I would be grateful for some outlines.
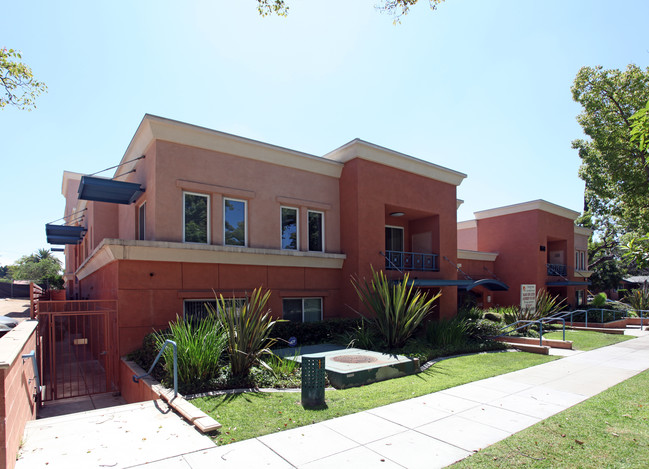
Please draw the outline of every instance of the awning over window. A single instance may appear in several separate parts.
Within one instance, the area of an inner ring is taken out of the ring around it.
[[[112,203],[125,204],[127,205],[133,203],[145,191],[139,184],[126,182],[103,178],[88,176],[82,176],[78,189],[79,199]]]
[[[45,224],[47,241],[50,244],[77,244],[81,242],[86,231],[84,227],[80,226],[54,225],[52,224]]]
[[[546,286],[553,287],[579,286],[586,286],[591,285],[591,281],[559,281],[553,282],[555,281],[549,281],[551,282],[546,282]]]
[[[510,288],[507,285],[500,281],[492,279],[469,280],[447,279],[414,279],[409,282],[416,287],[435,287],[456,286],[461,290],[469,291],[476,287],[481,286],[491,291],[506,291]]]
[[[491,291],[508,291],[509,287],[501,281],[493,279],[482,279],[474,282],[467,290],[467,291],[472,289],[477,286],[481,286]]]

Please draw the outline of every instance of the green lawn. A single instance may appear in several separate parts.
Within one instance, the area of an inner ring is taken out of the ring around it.
[[[196,399],[191,402],[210,415],[223,425],[222,430],[213,436],[217,444],[222,445],[317,422],[373,408],[438,391],[470,382],[548,362],[557,358],[521,352],[506,352],[473,355],[448,359],[437,363],[425,371],[418,374],[351,389],[326,391],[326,408],[318,410],[305,410],[300,403],[300,393],[249,393],[223,396],[205,397]]]
[[[453,466],[455,468],[493,468],[522,466],[532,468],[569,467],[580,468],[645,468],[649,466],[649,370],[609,389],[594,397],[487,448]]]
[[[599,333],[601,332],[572,330],[566,330],[566,340],[573,341],[573,349],[577,350],[586,351],[610,345],[628,340],[634,338],[633,336]],[[544,338],[551,339],[562,339],[563,335],[561,331],[555,331],[543,335]]]

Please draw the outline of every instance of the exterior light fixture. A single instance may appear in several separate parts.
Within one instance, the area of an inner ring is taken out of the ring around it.
[[[394,212],[390,213],[390,216],[395,217],[400,217],[405,215],[405,213],[403,212]]]

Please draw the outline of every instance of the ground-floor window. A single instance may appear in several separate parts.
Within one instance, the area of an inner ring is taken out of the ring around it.
[[[216,309],[216,300],[212,299],[202,299],[198,300],[184,300],[184,319],[200,319],[205,318],[208,314],[208,305],[212,308]],[[226,307],[230,307],[234,301],[235,308],[241,308],[245,303],[245,298],[224,298]]]
[[[582,290],[577,290],[576,293],[576,305],[578,306],[582,306],[585,304],[584,297],[585,299],[584,291]]]
[[[316,322],[322,320],[322,298],[283,298],[283,319],[299,322]]]

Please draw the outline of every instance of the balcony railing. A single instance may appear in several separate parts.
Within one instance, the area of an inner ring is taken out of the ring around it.
[[[395,251],[385,251],[386,263],[386,270],[415,271],[438,271],[439,267],[437,261],[438,255],[430,253],[422,253]]]
[[[547,275],[550,276],[557,276],[566,277],[567,275],[567,266],[562,264],[547,264]]]

